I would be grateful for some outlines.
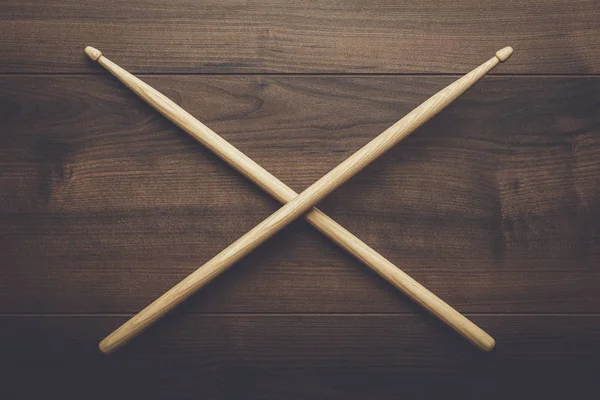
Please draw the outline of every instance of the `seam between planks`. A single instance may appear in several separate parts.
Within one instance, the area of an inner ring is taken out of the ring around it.
[[[460,73],[317,73],[267,73],[260,72],[252,73],[214,73],[210,72],[206,73],[198,72],[139,72],[133,71],[132,73],[138,76],[240,76],[254,76],[297,77],[460,77],[464,75]],[[528,74],[492,73],[485,76],[483,79],[494,77],[529,78],[599,78],[600,74],[580,74],[576,73],[554,74]],[[108,75],[103,71],[96,72],[47,72],[34,73],[10,72],[0,72],[0,77],[42,77],[65,76],[87,76]]]
[[[185,315],[204,318],[209,317],[313,317],[413,317],[420,316],[420,313],[411,313],[407,312],[399,313],[342,313],[338,312],[330,313],[308,313],[304,312],[300,313],[266,313],[244,312],[220,313],[188,313]],[[129,317],[135,315],[135,312],[116,312],[114,313],[0,313],[0,318],[23,317],[21,318],[36,317]],[[600,317],[600,313],[555,313],[551,312],[543,313],[520,313],[518,312],[512,313],[480,312],[478,313],[463,313],[463,315],[470,317],[542,317]]]

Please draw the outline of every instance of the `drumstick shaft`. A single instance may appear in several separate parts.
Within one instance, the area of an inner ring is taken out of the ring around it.
[[[289,203],[185,279],[101,342],[100,349],[105,352],[115,350],[226,269],[284,226],[310,208],[317,202],[440,111],[497,64],[510,56],[510,49],[500,50],[495,57],[435,95],[318,181],[299,196],[291,189],[163,95],[109,60],[94,49],[86,47],[86,53],[101,64],[152,106],[280,201]],[[357,238],[319,210],[314,209],[307,216],[308,221],[414,300],[437,316],[482,350],[491,350],[495,344],[493,338]]]

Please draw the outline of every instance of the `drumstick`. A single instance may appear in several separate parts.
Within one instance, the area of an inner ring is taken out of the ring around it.
[[[180,107],[150,86],[108,60],[96,49],[89,47],[85,51],[92,59],[96,60],[144,100],[223,159],[282,203],[290,202],[298,194],[290,188]],[[483,350],[491,350],[494,345],[493,339],[470,321],[440,299],[389,261],[317,208],[313,208],[305,217],[315,227],[412,299],[427,309],[451,327]]]
[[[412,299],[423,306],[443,321],[483,350],[491,350],[494,345],[493,339],[479,328],[393,264],[317,208],[313,208],[305,217],[310,223],[385,279]],[[86,53],[101,64],[144,100],[211,150],[274,197],[283,203],[291,201],[298,194],[248,157],[177,105],[150,86],[108,60],[96,49],[88,47]]]
[[[216,153],[281,201],[291,201],[279,210],[143,310],[110,335],[99,344],[102,352],[109,352],[118,348],[219,274],[290,222],[299,216],[344,182],[440,111],[501,61],[505,61],[513,53],[511,48],[502,49],[491,59],[435,95],[353,155],[298,196],[294,192],[167,98],[104,57],[98,50],[87,47],[86,54],[104,66],[150,104]],[[383,276],[483,350],[492,350],[495,341],[490,336],[367,246],[358,246],[356,238],[320,211],[312,211],[309,218],[313,224]]]

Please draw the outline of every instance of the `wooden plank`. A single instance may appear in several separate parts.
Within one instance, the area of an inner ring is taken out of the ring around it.
[[[503,46],[511,45],[516,49],[515,57],[495,73],[573,73],[596,74],[600,72],[600,11],[595,0],[558,1],[550,0],[488,2],[484,5],[475,0],[446,3],[437,1],[399,2],[384,0],[353,2],[339,1],[311,3],[291,1],[265,1],[258,3],[235,0],[211,1],[176,0],[167,2],[157,0],[137,1],[120,0],[84,2],[74,0],[1,2],[0,7],[0,72],[82,72],[99,71],[82,55],[85,45],[93,45],[133,72],[242,73],[270,72],[284,73],[463,73],[478,65]]]
[[[472,316],[474,320],[494,334],[499,344],[493,353],[481,353],[432,319],[420,316],[318,315],[246,315],[200,316],[178,311],[110,358],[102,356],[96,347],[97,340],[123,320],[126,316],[0,317],[0,337],[6,345],[0,364],[6,367],[1,390],[10,392],[4,398],[38,398],[45,393],[52,393],[63,398],[102,398],[113,397],[160,398],[255,399],[308,398],[391,399],[403,395],[424,398],[564,398],[570,396],[581,398],[596,398],[598,394],[597,377],[600,353],[600,316]]]
[[[600,146],[598,106],[600,81],[594,78],[487,78],[407,140],[323,202],[323,208],[361,238],[463,312],[600,312],[597,232],[600,224],[600,166],[597,162]],[[102,76],[10,77],[0,78],[0,159],[3,167],[0,182],[0,248],[4,258],[0,270],[0,312],[135,312],[275,210],[277,204],[146,106],[112,78]],[[303,189],[453,78],[449,77],[376,77],[154,76],[147,79],[297,191]],[[229,312],[414,312],[418,308],[301,221],[275,238],[192,300],[193,311]]]

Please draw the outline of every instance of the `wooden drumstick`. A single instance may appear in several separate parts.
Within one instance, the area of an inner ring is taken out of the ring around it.
[[[496,56],[435,95],[318,181],[296,198],[296,193],[164,96],[104,57],[98,50],[88,47],[85,51],[91,59],[96,60],[155,108],[212,150],[282,202],[291,201],[260,224],[128,321],[99,344],[102,352],[109,352],[121,346],[190,295],[294,219],[310,208],[317,202],[440,111],[501,61],[505,61],[512,54],[512,49],[508,47],[497,52]],[[482,330],[355,237],[324,214],[315,209],[307,217],[311,223],[416,301],[426,308],[483,350],[491,350],[494,346],[494,340]]]

